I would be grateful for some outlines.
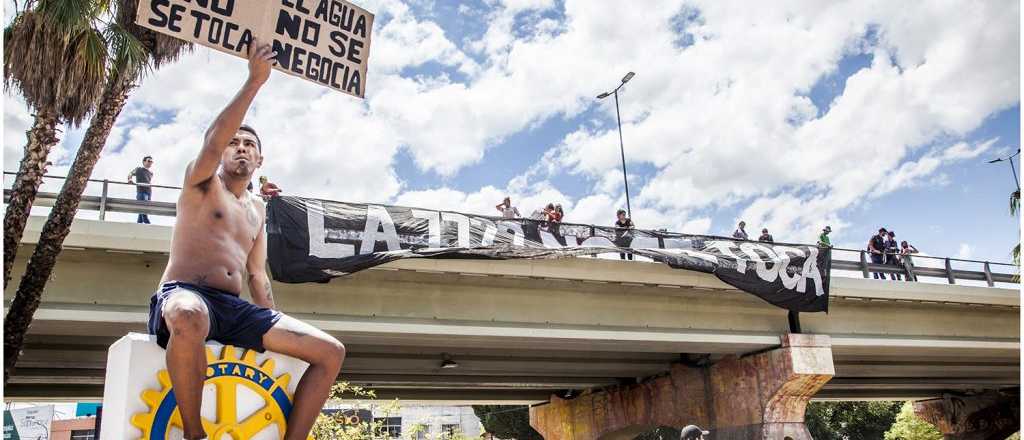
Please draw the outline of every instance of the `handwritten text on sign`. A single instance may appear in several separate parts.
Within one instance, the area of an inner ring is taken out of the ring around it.
[[[366,75],[374,15],[361,8],[343,0],[141,0],[136,23],[150,29],[244,58],[254,37],[272,39],[273,49],[278,53],[276,69],[358,97],[365,97]]]

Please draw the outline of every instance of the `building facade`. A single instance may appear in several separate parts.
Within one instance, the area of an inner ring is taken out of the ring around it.
[[[80,417],[80,418],[52,421],[51,426],[50,440],[95,440],[96,417]]]

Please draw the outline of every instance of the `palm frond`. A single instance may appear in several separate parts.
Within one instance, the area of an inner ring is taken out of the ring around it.
[[[70,36],[75,32],[91,26],[101,13],[105,11],[104,2],[96,0],[40,0],[36,8],[37,12],[43,15],[58,31],[66,36]]]
[[[3,80],[4,84],[4,91],[9,92],[11,85],[11,72],[10,68],[12,52],[11,51],[12,47],[9,43],[14,37],[14,31],[16,24],[20,17],[20,14],[15,16],[11,23],[4,28],[3,38],[5,43],[4,46]]]
[[[106,42],[101,32],[97,29],[90,27],[72,35],[67,50],[62,79],[58,84],[59,95],[62,99],[60,113],[66,121],[74,125],[80,124],[93,109],[102,92],[104,81],[106,77],[109,56]]]
[[[175,61],[183,54],[192,51],[193,44],[180,39],[156,32],[138,25],[135,22],[139,0],[116,0],[116,22],[139,41],[147,51],[153,68],[158,68],[165,64]]]
[[[109,24],[104,31],[104,36],[111,51],[112,58],[110,66],[111,75],[140,75],[146,73],[149,69],[149,59],[148,52],[142,42],[120,24],[115,21]]]
[[[67,44],[65,40],[45,17],[36,11],[30,10],[19,15],[5,31],[4,51],[5,55],[5,88],[15,88],[25,99],[27,104],[33,108],[56,108],[59,104],[59,96],[55,86],[61,77],[61,69]]]
[[[86,25],[67,27],[60,26],[46,14],[36,9],[19,14],[5,30],[4,53],[4,85],[6,90],[14,89],[24,97],[27,104],[34,109],[55,112],[61,120],[79,124],[94,109],[96,102],[102,91],[107,65],[106,43],[91,21]],[[50,14],[56,12],[55,0],[47,0]],[[43,7],[46,2],[40,1],[39,8]],[[70,13],[67,9],[57,15]]]

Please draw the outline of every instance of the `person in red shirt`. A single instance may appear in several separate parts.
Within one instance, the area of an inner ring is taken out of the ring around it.
[[[561,204],[555,204],[553,211],[549,215],[549,221],[560,223],[562,221],[564,214]]]

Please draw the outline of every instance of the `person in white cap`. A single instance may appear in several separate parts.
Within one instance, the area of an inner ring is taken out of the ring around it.
[[[680,440],[703,440],[705,435],[709,435],[711,432],[702,429],[694,425],[688,425],[681,430],[681,436]]]

